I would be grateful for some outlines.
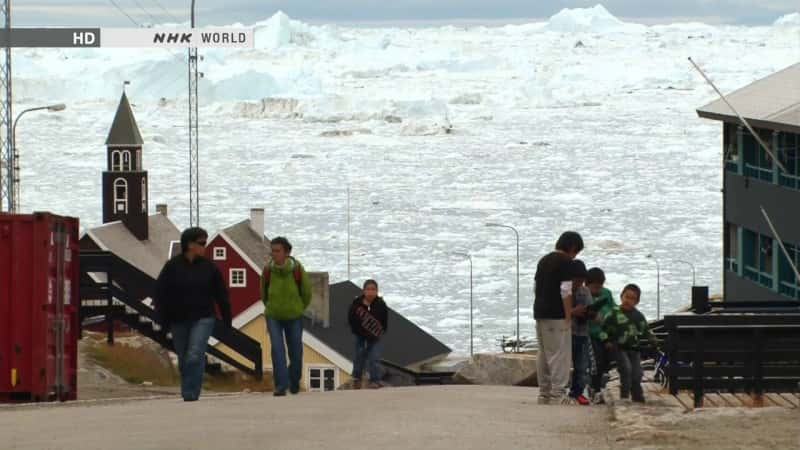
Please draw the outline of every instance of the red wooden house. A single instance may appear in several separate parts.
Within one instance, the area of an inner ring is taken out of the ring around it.
[[[220,269],[229,291],[233,318],[236,317],[260,299],[260,277],[264,267],[269,263],[271,251],[269,241],[264,235],[264,209],[252,209],[250,218],[220,231],[210,238],[207,248],[207,258],[215,262]]]

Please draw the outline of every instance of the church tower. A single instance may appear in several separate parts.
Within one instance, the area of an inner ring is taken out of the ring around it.
[[[147,240],[149,236],[148,223],[148,195],[147,172],[143,170],[142,159],[142,150],[143,142],[127,96],[124,90],[106,142],[107,152],[107,170],[103,172],[103,223],[121,221],[135,237],[141,240]]]

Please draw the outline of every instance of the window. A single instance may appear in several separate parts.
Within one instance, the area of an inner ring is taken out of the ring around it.
[[[114,150],[111,154],[111,171],[122,171],[122,156],[120,151],[118,150]]]
[[[794,270],[782,250],[779,256],[778,271],[779,285],[778,287],[779,293],[794,299],[800,299],[800,286],[795,275]],[[786,243],[784,243],[786,250],[796,267],[800,266],[800,247]]]
[[[147,185],[146,180],[147,179],[143,178],[141,184],[141,209],[142,213],[147,213]]]
[[[139,149],[137,150],[136,151],[136,167],[133,169],[136,170],[141,171],[143,166],[142,165],[142,159],[141,150]]]
[[[724,149],[725,162],[727,170],[735,173],[739,173],[739,137],[741,133],[741,127],[726,123],[724,127],[723,145]]]
[[[117,213],[128,213],[128,185],[126,180],[122,178],[119,178],[114,181],[114,211]]]
[[[246,287],[246,273],[245,269],[230,269],[230,287]]]
[[[131,152],[127,150],[123,151],[122,152],[122,171],[131,171]]]
[[[773,182],[773,178],[772,161],[768,154],[748,131],[744,131],[742,134],[744,158],[744,175],[767,182]],[[762,141],[770,147],[772,144],[772,132],[765,130],[756,130]]]
[[[224,247],[215,247],[213,250],[213,259],[216,260],[226,260],[226,250],[228,250]]]
[[[800,142],[800,136],[796,134],[781,132],[778,137],[778,151],[777,156],[786,169],[788,173],[780,171],[779,180],[779,185],[795,189],[800,189],[800,149],[798,149]]]
[[[734,224],[727,224],[725,231],[725,242],[724,253],[726,265],[726,270],[731,272],[738,273],[740,261],[739,260],[739,251],[738,247],[739,243],[739,227]]]
[[[770,289],[774,289],[773,241],[771,237],[765,236],[748,230],[744,230],[743,235],[743,246],[744,250],[743,259],[743,276]]]
[[[324,392],[337,390],[338,382],[338,370],[332,367],[318,366],[310,366],[307,371],[307,390],[311,392]]]

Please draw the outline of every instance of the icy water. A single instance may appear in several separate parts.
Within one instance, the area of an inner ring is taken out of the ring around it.
[[[499,337],[513,335],[516,321],[515,244],[511,230],[484,227],[486,221],[514,225],[520,232],[522,336],[533,335],[532,302],[533,275],[537,259],[551,249],[562,230],[581,231],[588,245],[581,258],[606,270],[609,287],[616,292],[627,282],[638,282],[644,290],[642,309],[652,319],[656,314],[656,265],[650,253],[662,263],[662,314],[688,303],[692,271],[677,259],[695,263],[698,281],[718,293],[721,283],[721,125],[697,118],[695,110],[715,97],[685,58],[692,55],[727,92],[796,62],[800,56],[800,28],[789,25],[754,28],[688,24],[652,27],[621,23],[602,10],[570,11],[545,23],[486,28],[365,29],[307,25],[279,15],[257,25],[257,50],[204,52],[200,121],[202,225],[212,231],[246,218],[250,207],[265,207],[267,236],[286,235],[294,242],[297,256],[313,271],[329,271],[334,282],[346,279],[346,187],[352,190],[352,279],[377,278],[388,303],[462,354],[468,350],[469,290],[467,264],[449,252],[469,252],[473,254],[476,350],[496,350]],[[47,210],[80,217],[85,227],[100,223],[100,181],[105,159],[104,144],[124,79],[145,141],[144,163],[150,174],[150,206],[168,202],[171,216],[180,227],[188,225],[187,116],[183,51],[15,51],[16,109],[56,101],[68,102],[67,112],[31,114],[20,122],[17,141],[22,155],[23,210]]]

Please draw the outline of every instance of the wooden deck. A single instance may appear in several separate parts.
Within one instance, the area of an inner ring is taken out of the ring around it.
[[[712,408],[773,407],[781,407],[793,409],[800,408],[800,394],[792,393],[766,393],[759,399],[753,396],[742,393],[731,394],[727,393],[705,393],[704,398],[703,408]],[[692,410],[694,403],[692,393],[688,391],[682,392],[674,396],[669,394],[668,390],[653,382],[644,382],[643,387],[647,398],[660,401],[670,406],[683,408],[685,410]]]

